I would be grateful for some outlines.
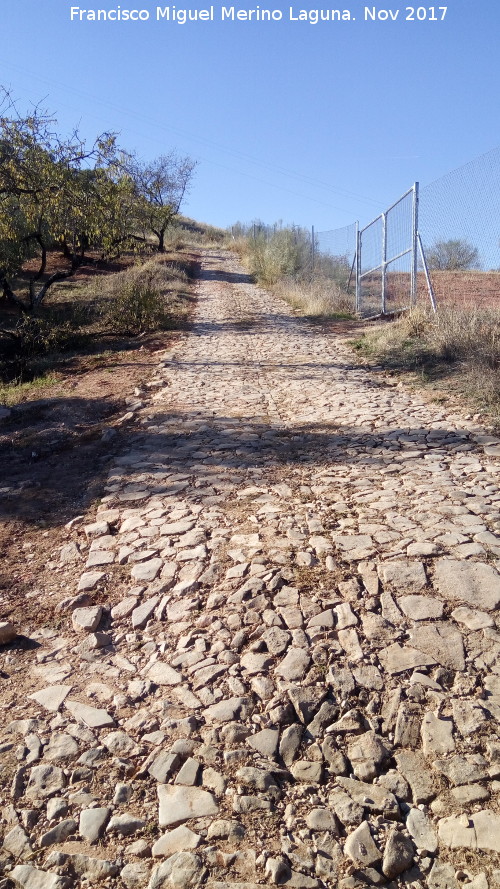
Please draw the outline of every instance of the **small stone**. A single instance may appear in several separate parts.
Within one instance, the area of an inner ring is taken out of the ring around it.
[[[147,622],[152,616],[160,600],[160,596],[153,596],[140,605],[133,609],[131,617],[133,629],[140,629],[146,626]]]
[[[452,709],[455,726],[463,737],[469,737],[477,733],[480,728],[488,721],[489,717],[486,711],[480,704],[470,700],[452,699]]]
[[[420,751],[415,751],[405,750],[395,754],[395,758],[398,770],[409,784],[412,791],[413,800],[416,804],[430,802],[436,795],[437,789],[436,787],[435,776],[428,767],[425,760]]]
[[[26,792],[26,796],[33,799],[46,799],[56,794],[65,787],[66,781],[63,771],[58,766],[44,765],[32,767]]]
[[[162,751],[152,762],[148,769],[149,774],[161,784],[166,784],[180,765],[181,759],[178,754],[167,751]]]
[[[198,847],[201,841],[201,836],[197,834],[184,825],[180,826],[166,833],[155,842],[152,849],[152,855],[155,857],[168,857],[176,852],[192,850]]]
[[[130,785],[120,782],[115,786],[115,790],[113,798],[113,805],[119,805],[128,803],[132,796],[133,789]]]
[[[198,889],[206,878],[208,872],[199,856],[190,851],[175,853],[153,870],[149,884],[148,889],[194,889]]]
[[[150,873],[150,866],[144,862],[140,861],[141,862],[131,862],[124,866],[120,872],[120,880],[127,889],[144,889],[149,879]]]
[[[97,842],[103,834],[111,814],[111,809],[102,807],[100,808],[93,808],[85,809],[80,813],[79,826],[79,833],[81,837],[91,844]]]
[[[289,768],[294,778],[298,781],[309,783],[320,783],[322,775],[322,763],[313,761],[303,760],[298,760]]]
[[[236,773],[236,779],[246,787],[254,789],[258,791],[265,792],[271,788],[276,788],[276,783],[270,771],[265,770],[252,767],[241,767]]]
[[[488,788],[478,784],[473,784],[469,785],[451,788],[450,793],[454,800],[461,806],[467,806],[472,804],[486,801],[491,796]]]
[[[79,754],[79,748],[77,743],[73,737],[66,733],[55,733],[51,735],[49,742],[44,749],[44,759],[53,762],[59,762],[76,758]]]
[[[397,643],[392,644],[378,653],[379,660],[386,671],[392,674],[400,673],[417,667],[434,665],[436,662],[433,658],[416,649],[409,646],[402,647]]]
[[[68,811],[68,803],[63,797],[56,797],[48,800],[46,809],[47,813],[47,819],[49,822],[64,817]]]
[[[127,733],[120,730],[118,731],[111,732],[103,738],[103,744],[109,751],[112,755],[119,757],[131,757],[138,755],[140,752],[140,748]]]
[[[337,629],[341,630],[358,625],[358,620],[356,616],[353,612],[349,603],[346,602],[336,606],[333,610],[336,616],[337,622]]]
[[[39,840],[39,844],[41,848],[47,847],[51,845],[65,842],[69,837],[77,832],[78,826],[76,821],[72,819],[67,819],[60,822],[47,832],[42,835]]]
[[[13,623],[9,621],[0,621],[0,645],[7,644],[14,640],[17,635],[17,631]]]
[[[79,583],[77,588],[78,592],[90,591],[95,589],[95,588],[105,576],[105,572],[86,572],[81,575]]]
[[[399,818],[399,808],[397,800],[391,792],[387,791],[384,787],[348,778],[341,777],[337,777],[337,782],[352,798],[356,802],[372,812],[382,814],[389,819]]]
[[[264,729],[251,736],[246,739],[246,743],[251,747],[256,750],[264,756],[272,758],[275,756],[278,747],[279,739],[279,730],[275,729]]]
[[[364,814],[364,810],[362,805],[354,801],[349,795],[336,787],[329,795],[328,801],[336,816],[343,825],[359,825],[363,820]]]
[[[317,832],[321,832],[328,831],[338,837],[338,828],[334,817],[331,811],[326,808],[313,808],[308,814],[306,818],[306,823],[310,830]]]
[[[16,859],[26,859],[32,854],[33,848],[30,839],[20,825],[15,825],[12,829],[5,834],[3,840],[3,849]]]
[[[460,889],[461,884],[455,879],[455,869],[451,864],[435,860],[428,878],[429,889]]]
[[[46,709],[53,712],[57,712],[73,687],[69,685],[53,685],[45,688],[28,696],[28,699],[34,700]]]
[[[294,681],[302,679],[306,672],[310,664],[310,656],[304,649],[292,647],[276,669],[275,672],[286,680],[290,681]]]
[[[487,611],[496,610],[500,605],[500,576],[493,566],[482,562],[469,562],[450,559],[440,559],[435,562],[435,575],[437,587],[444,598],[456,601],[460,601],[472,607]]]
[[[448,758],[435,760],[433,764],[434,769],[445,776],[450,782],[454,786],[464,785],[483,780],[488,778],[488,760],[480,754],[471,754],[463,756],[457,755]]]
[[[344,848],[344,852],[355,864],[366,866],[374,865],[382,859],[382,855],[375,843],[371,834],[368,821],[363,821],[353,832],[349,834],[346,840]]]
[[[398,605],[405,615],[412,620],[423,620],[438,619],[442,617],[443,611],[443,603],[436,599],[420,595],[410,595],[408,596],[401,596],[397,598]]]
[[[293,724],[283,731],[280,743],[279,750],[280,755],[284,761],[285,765],[290,766],[294,760],[302,741],[303,731],[303,725]]]
[[[354,628],[349,628],[338,631],[338,639],[347,656],[348,660],[354,663],[363,659],[364,654],[359,642],[358,634]]]
[[[151,681],[160,686],[171,686],[180,684],[182,681],[182,675],[166,663],[157,660],[147,671],[147,676]]]
[[[465,670],[465,656],[462,635],[450,622],[440,621],[435,623],[416,626],[410,631],[409,638],[410,643],[417,649],[433,658],[437,663],[454,670]]]
[[[159,827],[167,827],[176,825],[193,818],[198,818],[218,814],[218,806],[212,794],[202,788],[163,784],[158,786],[159,808]]]
[[[65,699],[65,706],[76,720],[83,722],[90,728],[99,729],[99,728],[114,727],[115,723],[113,719],[106,710],[92,707],[75,700]]]
[[[425,714],[421,729],[424,755],[441,755],[452,752],[455,748],[455,743],[453,739],[453,721],[446,719],[439,719],[430,711]]]
[[[83,529],[88,539],[109,535],[110,529],[108,522],[104,520],[99,520],[88,525],[84,525]]]
[[[382,864],[382,872],[391,880],[409,868],[413,860],[415,852],[411,839],[400,832],[396,827],[390,830],[386,843]]]
[[[277,656],[286,651],[291,639],[290,633],[277,626],[272,626],[265,630],[261,637],[262,641],[264,641],[268,650],[272,655]]]
[[[385,584],[388,584],[400,592],[412,593],[419,592],[422,588],[426,586],[427,580],[423,564],[419,561],[398,561],[394,561],[385,563],[378,569],[382,580]]]
[[[316,687],[311,687],[291,686],[288,690],[288,695],[300,720],[306,725],[310,723],[327,692],[326,688]]]
[[[424,812],[417,808],[411,808],[406,821],[406,826],[417,848],[427,851],[431,854],[435,854],[438,848],[438,842],[437,835],[431,821]]]
[[[69,883],[66,879],[55,874],[46,872],[28,865],[18,865],[9,872],[9,880],[13,882],[18,889],[67,889]]]
[[[163,559],[159,558],[152,558],[147,561],[140,563],[134,565],[131,571],[131,576],[139,583],[150,583],[156,579],[163,565]]]
[[[218,820],[211,823],[207,832],[207,837],[209,840],[216,839],[223,839],[238,843],[246,836],[246,828],[239,821],[231,820]]]
[[[192,757],[188,757],[182,766],[176,777],[175,782],[177,784],[191,786],[196,785],[200,769],[200,761]]]
[[[241,667],[248,675],[253,675],[268,671],[272,664],[272,659],[268,654],[264,654],[251,652],[248,652],[242,656],[240,661]]]
[[[126,814],[112,816],[107,825],[106,829],[106,833],[113,834],[117,834],[120,836],[129,836],[144,828],[146,822],[132,815],[125,813]]]
[[[369,731],[355,739],[348,747],[347,752],[347,756],[351,762],[354,774],[362,780],[367,781],[372,780],[377,774],[378,766],[391,754],[392,750],[382,738],[372,731]]]
[[[251,713],[251,702],[249,698],[243,697],[233,697],[221,701],[206,708],[203,712],[203,716],[207,722],[229,722],[239,718],[243,719]]]

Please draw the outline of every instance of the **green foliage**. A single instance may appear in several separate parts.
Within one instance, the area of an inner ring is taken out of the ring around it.
[[[311,267],[311,249],[309,234],[299,229],[283,228],[277,230],[269,236],[259,233],[253,238],[249,238],[250,269],[260,284],[271,287],[284,277],[295,277],[306,269]]]
[[[67,349],[77,343],[80,338],[77,326],[68,319],[55,324],[51,318],[43,318],[30,315],[24,315],[15,328],[15,334],[18,350],[26,360],[36,356]]]
[[[126,163],[126,169],[135,190],[136,200],[135,210],[138,230],[142,232],[142,238],[146,241],[151,234],[157,239],[157,248],[160,253],[165,251],[165,233],[179,212],[183,200],[189,188],[196,164],[189,156],[181,157],[172,151],[165,155],[162,155],[152,162],[147,163],[131,156]]]
[[[461,271],[480,268],[479,253],[477,248],[465,240],[461,239],[452,240],[445,241],[437,241],[429,250],[426,255],[428,267],[432,270]]]
[[[155,329],[161,328],[165,321],[165,313],[163,299],[159,290],[145,282],[131,282],[121,291],[108,316],[112,329],[121,332],[131,335],[135,335]]]
[[[104,299],[103,315],[105,323],[112,332],[135,336],[148,331],[157,330],[168,325],[170,318],[169,291],[172,281],[186,281],[186,276],[178,270],[151,260],[142,265],[138,265],[112,276],[105,281],[100,294]]]
[[[89,252],[111,257],[133,241],[149,241],[152,233],[158,238],[158,250],[165,251],[165,232],[177,213],[190,184],[195,162],[171,152],[148,164],[140,162],[118,149],[114,134],[104,133],[89,148],[76,132],[66,139],[55,133],[55,120],[37,108],[25,117],[18,113],[7,92],[0,89],[0,291],[23,312],[33,312],[41,305],[51,287],[74,274],[81,265],[90,261]],[[48,263],[48,253],[57,249],[60,254],[58,261]],[[27,260],[32,260],[29,270],[25,266]]]

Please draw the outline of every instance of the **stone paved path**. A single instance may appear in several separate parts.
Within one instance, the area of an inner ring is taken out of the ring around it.
[[[304,889],[382,885],[437,889],[500,887],[500,631],[500,539],[499,440],[357,364],[338,340],[293,317],[287,306],[251,285],[231,256],[206,252],[194,330],[160,361],[156,375],[131,407],[144,427],[113,467],[99,510],[60,552],[61,563],[74,566],[75,587],[59,605],[60,625],[39,633],[28,680],[31,690],[0,729],[3,847],[0,866],[12,885],[33,889],[104,885],[157,889],[250,889],[262,882]],[[15,655],[8,655],[5,668],[16,677]]]

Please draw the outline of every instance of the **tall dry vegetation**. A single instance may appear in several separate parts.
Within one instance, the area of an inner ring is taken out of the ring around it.
[[[477,409],[487,411],[496,423],[500,422],[500,309],[494,308],[479,308],[471,304],[465,307],[444,304],[434,314],[430,309],[418,307],[396,321],[385,323],[366,333],[354,343],[355,347],[366,355],[396,370],[417,372],[423,381],[440,382],[452,385],[456,393],[463,396]]]
[[[312,246],[309,232],[295,227],[256,228],[238,225],[232,245],[257,282],[288,302],[303,315],[311,317],[338,317],[352,314],[354,310],[354,295],[348,292],[349,265],[344,257],[330,257],[316,253],[313,266]]]

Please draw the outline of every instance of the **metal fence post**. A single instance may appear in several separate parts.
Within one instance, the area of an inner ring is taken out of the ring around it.
[[[311,229],[311,278],[314,279],[315,271],[315,235],[314,224]]]
[[[356,222],[356,251],[355,260],[356,264],[355,285],[355,309],[357,314],[360,314],[361,300],[361,233],[359,225],[359,222]]]
[[[382,217],[382,263],[381,302],[381,312],[383,316],[386,312],[386,277],[387,255],[387,214],[383,212]]]
[[[411,275],[410,302],[411,306],[415,306],[417,295],[418,252],[418,222],[419,200],[419,183],[415,181],[413,188],[413,201],[412,224],[412,260]]]

